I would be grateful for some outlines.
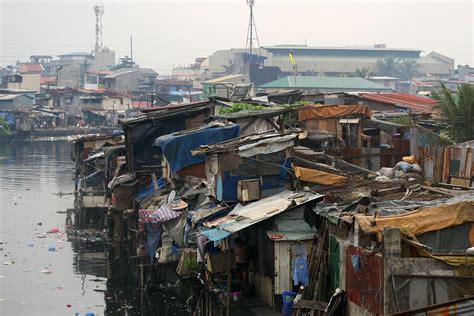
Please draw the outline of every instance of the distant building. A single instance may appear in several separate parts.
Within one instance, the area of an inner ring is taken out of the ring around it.
[[[392,91],[392,89],[371,81],[356,77],[328,77],[306,76],[289,76],[261,85],[258,88],[269,90],[288,90],[301,89],[307,94],[329,93],[338,92],[363,91],[368,92],[383,92]]]
[[[266,52],[267,59],[266,65],[279,67],[282,72],[290,74],[294,71],[289,56],[290,51],[292,51],[298,68],[298,73],[317,74],[323,74],[327,76],[337,76],[343,74],[352,74],[358,69],[367,68],[373,72],[377,72],[377,61],[382,60],[387,57],[392,57],[396,59],[404,59],[416,61],[418,65],[417,72],[434,75],[443,78],[448,78],[453,72],[454,64],[454,60],[438,53],[432,52],[422,58],[421,54],[422,50],[416,49],[404,49],[388,48],[384,45],[374,45],[374,47],[318,47],[302,46],[280,45],[262,47]]]
[[[230,98],[232,93],[233,87],[236,85],[240,85],[249,82],[248,75],[240,74],[233,74],[229,75],[223,76],[202,82],[203,91],[205,96],[210,97],[216,96],[226,98]]]
[[[85,72],[84,79],[84,89],[96,90],[101,89],[105,89],[105,83],[104,79],[106,75],[108,75],[112,73],[112,71],[98,71],[90,70]]]
[[[84,111],[123,111],[133,107],[133,96],[116,92],[115,91],[99,90],[77,89],[66,88],[58,91],[52,91],[55,99],[55,105],[71,114],[80,114]]]
[[[33,109],[34,102],[34,98],[29,95],[25,94],[5,94],[0,91],[0,111],[10,111],[26,109]]]
[[[39,64],[43,67],[43,71],[41,73],[42,77],[52,78],[53,77],[60,77],[58,81],[59,85],[76,88],[84,86],[84,76],[87,71],[107,71],[111,69],[115,66],[115,52],[108,49],[109,48],[105,48],[98,52],[89,53],[85,52],[75,52],[58,55],[58,59],[52,59],[52,56],[46,55],[34,55],[30,56],[30,62],[33,63]]]
[[[96,52],[94,52],[93,58],[91,62],[91,66],[87,68],[89,69],[87,70],[98,71],[105,71],[110,70],[115,66],[116,60],[115,51],[111,51],[110,49],[106,48],[105,48],[100,51]]]
[[[104,77],[104,84],[106,89],[115,91],[123,93],[144,92],[152,92],[154,89],[155,81],[158,75],[154,70],[145,68],[123,68],[105,76]]]
[[[209,75],[209,58],[196,58],[195,63],[191,65],[187,66],[174,67],[171,74],[173,78],[175,78],[178,80],[187,80],[192,82],[194,88],[201,88],[201,82],[211,78]]]
[[[132,96],[111,91],[102,91],[84,90],[80,89],[82,90],[77,90],[83,95],[79,97],[79,108],[83,111],[124,111],[132,107]]]
[[[367,78],[368,80],[382,85],[385,87],[392,88],[390,89],[395,90],[397,87],[397,83],[399,79],[395,77],[383,76],[372,76]]]
[[[293,66],[289,58],[290,51],[292,51],[297,65],[298,73],[310,76],[320,75],[325,76],[351,75],[358,69],[368,68],[372,72],[377,72],[377,62],[389,56],[398,59],[414,60],[418,64],[417,71],[441,78],[447,78],[452,75],[454,67],[454,60],[441,54],[433,52],[421,57],[422,50],[416,49],[404,49],[388,48],[383,44],[370,47],[312,47],[304,45],[288,45],[266,46],[262,47],[259,53],[265,60],[265,67],[272,67],[279,68],[283,75],[290,75],[294,74]],[[235,48],[226,50],[219,50],[209,56],[209,76],[213,78],[224,75],[242,72],[239,60],[246,50],[241,48]]]
[[[238,72],[234,68],[235,65],[236,55],[237,54],[246,52],[246,49],[240,48],[233,48],[226,50],[220,50],[215,52],[209,56],[209,74],[211,78],[215,78],[221,76],[232,74]]]
[[[160,94],[166,95],[181,91],[187,92],[193,89],[193,84],[191,80],[169,79],[157,79],[155,82],[155,91],[156,93],[162,95]]]
[[[458,73],[458,80],[468,82],[474,82],[474,67],[470,67],[469,65],[461,66],[463,65],[458,65],[458,69],[457,67]]]
[[[79,88],[83,86],[84,69],[82,64],[77,63],[71,63],[59,67],[56,72],[57,78],[57,82],[58,86],[62,87],[73,88]]]

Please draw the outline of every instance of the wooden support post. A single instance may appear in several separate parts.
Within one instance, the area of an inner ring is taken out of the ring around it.
[[[227,296],[226,305],[226,316],[230,316],[230,301],[231,281],[231,260],[230,241],[230,237],[227,238],[228,247],[227,266],[227,287],[226,291]]]

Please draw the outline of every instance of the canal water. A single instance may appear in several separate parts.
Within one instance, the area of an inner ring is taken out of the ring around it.
[[[32,142],[0,143],[0,256],[0,315],[85,315],[89,313],[104,315],[106,308],[107,286],[105,261],[96,260],[89,262],[82,260],[80,245],[69,243],[65,231],[66,210],[73,207],[73,163],[70,159],[70,145],[67,141],[53,142]]]

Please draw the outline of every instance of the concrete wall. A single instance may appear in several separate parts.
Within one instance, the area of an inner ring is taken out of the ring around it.
[[[234,63],[236,53],[240,53],[245,52],[245,49],[231,49],[227,50],[223,50],[217,51],[213,54],[209,56],[209,74],[211,78],[219,77],[226,74],[226,67],[223,66],[229,66]]]
[[[83,75],[82,66],[83,65],[77,64],[70,64],[69,65],[65,65],[62,69],[58,71],[58,85],[62,87],[79,88],[81,87],[82,75]]]
[[[118,111],[124,111],[132,107],[132,102],[131,98],[127,97],[108,97],[110,98],[105,98],[102,103],[102,107],[104,110],[111,111],[113,110]]]
[[[139,91],[139,82],[145,78],[142,73],[138,70],[119,75],[112,79],[105,78],[104,80],[105,84],[105,88],[115,91],[123,93],[128,93],[132,91]]]
[[[114,65],[115,67],[115,51],[111,51],[107,50],[107,51],[96,52],[94,58],[91,62],[91,66],[87,69],[94,70],[110,70]]]
[[[474,275],[474,267],[470,266],[466,267],[457,267],[449,265],[443,261],[431,258],[416,257],[402,257],[402,249],[400,235],[400,231],[395,228],[388,228],[383,231],[384,241],[384,272],[383,276],[385,285],[383,294],[384,298],[384,313],[389,314],[398,311],[404,311],[428,306],[463,297],[467,293],[474,293],[474,282],[471,280],[450,279],[449,276],[470,275]],[[439,278],[435,279],[423,278],[408,278],[398,277],[392,278],[392,274],[413,274],[445,276],[449,278]],[[398,292],[394,292],[394,287],[399,288]]]
[[[40,90],[41,75],[39,74],[22,74],[22,79],[21,88],[19,89],[26,90],[27,90],[39,92]]]

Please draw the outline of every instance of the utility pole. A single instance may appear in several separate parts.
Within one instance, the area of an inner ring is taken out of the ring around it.
[[[130,59],[133,64],[133,39],[131,34],[130,36]]]
[[[248,27],[247,33],[246,50],[249,54],[249,76],[250,74],[250,70],[252,62],[252,55],[255,47],[254,46],[254,41],[255,39],[257,43],[257,47],[259,50],[259,54],[261,55],[260,49],[260,45],[258,37],[256,25],[253,13],[253,7],[255,3],[255,0],[247,0],[247,4],[249,7],[250,11]],[[255,36],[254,38],[254,34],[255,32]]]
[[[105,12],[104,7],[97,4],[93,7],[96,17],[95,33],[96,37],[95,44],[95,52],[99,52],[103,48],[102,37],[102,16]]]
[[[154,94],[152,91],[150,95],[151,99],[150,108],[153,108],[154,100]]]

